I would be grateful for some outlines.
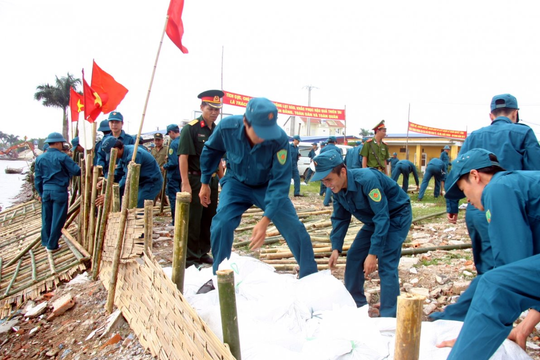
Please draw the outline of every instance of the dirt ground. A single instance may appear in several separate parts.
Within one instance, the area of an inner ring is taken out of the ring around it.
[[[101,282],[89,280],[86,274],[81,274],[70,282],[62,285],[51,293],[43,294],[40,298],[28,301],[16,312],[9,317],[0,321],[0,359],[154,359],[151,355],[144,350],[127,324],[121,316],[110,327],[107,322],[112,319],[105,309],[107,294]],[[448,304],[454,302],[476,274],[470,249],[460,250],[434,251],[411,256],[404,256],[399,270],[402,292],[412,292],[425,295],[427,299],[424,305],[424,321],[429,313],[439,310]],[[405,248],[460,244],[469,241],[462,214],[457,225],[448,224],[444,216],[434,217],[415,224],[411,229]],[[170,266],[172,259],[172,236],[174,229],[167,225],[170,221],[169,216],[157,217],[154,227],[154,240],[153,251],[159,262],[164,266]],[[69,293],[74,298],[74,306],[64,313],[52,319],[47,319],[52,312],[51,303]],[[370,314],[377,316],[378,311],[374,305],[378,302],[379,280],[376,273],[366,284],[365,290],[370,299]],[[310,197],[293,198],[295,206],[323,210],[322,199],[315,195]],[[534,359],[540,359],[540,346],[539,333],[535,332],[529,339],[527,352]],[[25,309],[47,302],[44,314],[31,318],[24,317]],[[343,279],[343,268],[339,268],[332,273],[339,279]],[[416,202],[413,206],[426,206]],[[321,215],[328,219],[330,215]]]

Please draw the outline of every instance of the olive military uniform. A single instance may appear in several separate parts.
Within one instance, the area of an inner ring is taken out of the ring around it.
[[[387,145],[382,140],[379,145],[374,138],[367,140],[360,153],[361,156],[367,158],[367,167],[371,168],[375,168],[385,172],[385,162],[389,154],[389,150]]]
[[[212,219],[216,213],[218,196],[218,180],[217,176],[213,176],[210,181],[211,195],[211,204],[206,208],[201,205],[198,195],[201,187],[201,177],[200,158],[204,145],[212,133],[216,125],[215,123],[211,129],[201,115],[200,117],[185,125],[180,134],[180,141],[178,149],[178,155],[188,155],[188,175],[189,181],[192,191],[192,200],[190,204],[190,211],[188,233],[188,245],[186,263],[187,267],[192,263],[198,263],[200,259],[210,251],[210,228]]]

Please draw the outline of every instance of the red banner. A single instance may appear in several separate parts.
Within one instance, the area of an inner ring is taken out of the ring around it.
[[[345,110],[341,109],[332,109],[312,107],[274,102],[277,108],[279,113],[287,115],[324,119],[341,120],[345,121]],[[224,90],[223,104],[232,105],[242,107],[246,107],[247,104],[252,97],[225,91]]]
[[[421,125],[409,122],[409,131],[425,134],[451,138],[465,140],[467,136],[467,131],[461,131],[442,129],[434,128]]]

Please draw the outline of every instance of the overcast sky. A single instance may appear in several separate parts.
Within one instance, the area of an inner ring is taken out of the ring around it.
[[[348,134],[357,134],[360,128],[371,128],[384,118],[390,133],[406,133],[409,103],[411,122],[434,127],[470,131],[489,124],[489,103],[494,94],[510,92],[518,98],[521,119],[540,134],[540,74],[538,38],[540,34],[539,5],[532,1],[507,1],[489,0],[441,2],[437,1],[283,0],[266,1],[246,0],[185,0],[183,19],[185,30],[183,42],[190,52],[185,56],[165,35],[142,131],[150,131],[193,118],[200,103],[197,94],[208,89],[221,88],[222,47],[224,51],[223,70],[223,90],[251,96],[265,96],[272,100],[289,104],[308,105],[308,84],[317,87],[311,91],[311,105],[324,108],[346,108]],[[55,76],[65,76],[67,72],[81,78],[81,69],[85,69],[87,82],[91,80],[92,60],[130,90],[118,109],[126,120],[125,129],[130,133],[137,133],[141,119],[169,2],[165,0],[144,1],[140,0],[0,0],[0,79],[1,131],[21,136],[42,137],[53,131],[61,132],[61,109],[43,107],[33,96],[39,84],[54,83]],[[243,114],[242,107],[225,106],[224,113]],[[280,122],[284,123],[288,116],[280,116]]]

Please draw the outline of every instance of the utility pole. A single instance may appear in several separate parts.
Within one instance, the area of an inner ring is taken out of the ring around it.
[[[302,88],[307,89],[308,89],[308,106],[311,107],[311,90],[314,89],[318,89],[318,88],[312,85],[307,85]],[[307,136],[310,136],[311,124],[311,119],[309,118],[307,118],[307,125],[306,130]]]

